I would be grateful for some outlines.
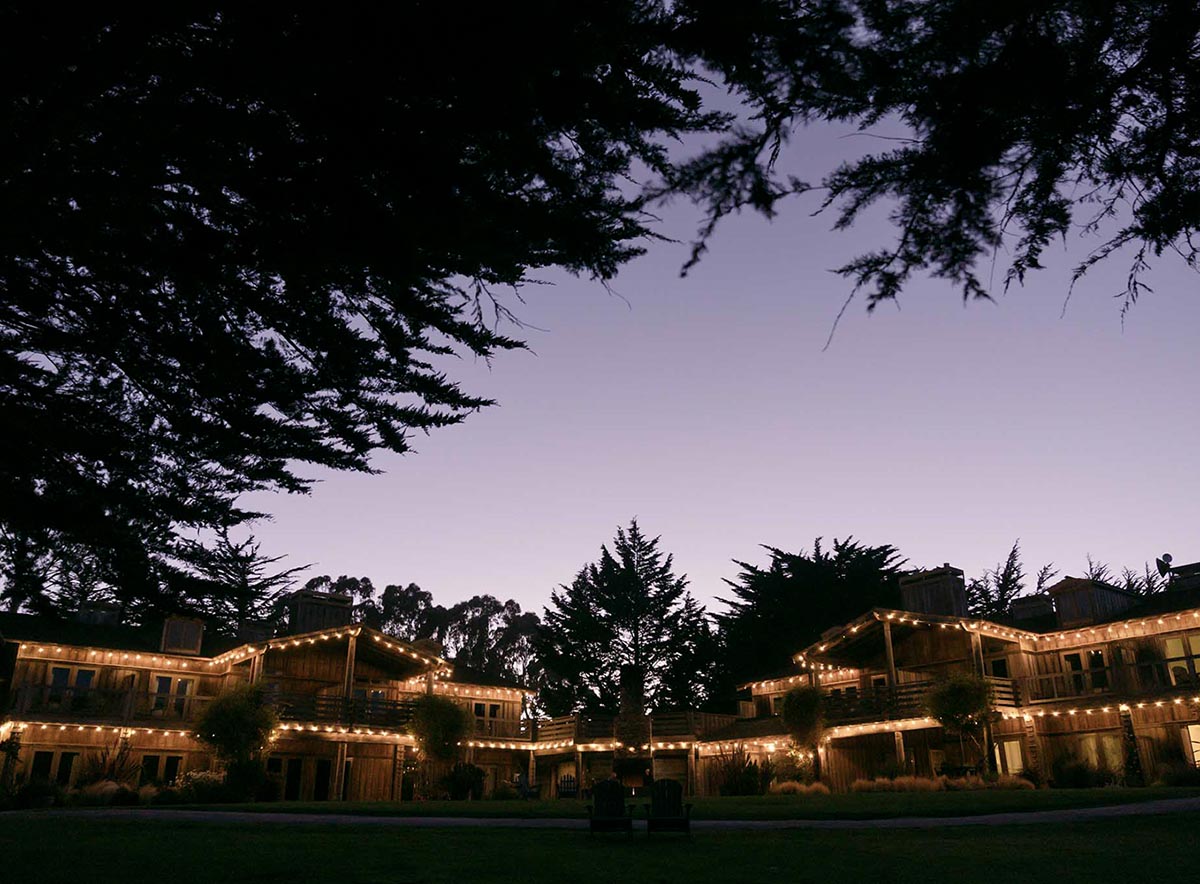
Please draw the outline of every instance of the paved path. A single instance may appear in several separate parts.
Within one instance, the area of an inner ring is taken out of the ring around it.
[[[388,816],[367,816],[335,814],[118,808],[96,808],[13,812],[0,816],[0,827],[5,819],[82,817],[91,819],[180,821],[215,824],[243,823],[338,826],[343,827],[447,828],[472,828],[587,829],[587,820],[568,818],[537,819],[515,818]],[[948,817],[910,817],[862,820],[693,820],[695,830],[769,830],[792,829],[852,830],[871,829],[924,829],[950,827],[1054,823],[1200,811],[1200,796],[1084,808]],[[646,824],[640,819],[634,825],[643,830]]]

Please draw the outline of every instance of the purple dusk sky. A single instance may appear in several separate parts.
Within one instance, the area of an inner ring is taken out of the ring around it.
[[[895,544],[915,567],[951,562],[973,576],[1000,561],[1019,536],[1028,573],[1052,560],[1064,575],[1081,573],[1088,553],[1113,565],[1136,567],[1168,550],[1182,562],[1199,558],[1200,487],[1195,452],[1200,420],[1192,395],[1199,367],[1197,276],[1172,254],[1158,259],[1148,280],[1154,288],[1121,322],[1118,300],[1129,262],[1118,256],[1092,270],[1062,313],[1072,266],[1101,240],[1075,237],[1047,255],[1047,269],[1004,296],[1001,260],[995,275],[996,302],[967,304],[944,281],[917,279],[899,304],[866,316],[861,299],[851,306],[829,350],[821,350],[850,285],[830,269],[895,237],[880,210],[845,233],[831,233],[832,215],[811,217],[819,197],[796,199],[772,223],[751,214],[726,221],[701,264],[686,279],[678,276],[699,213],[682,202],[664,210],[662,231],[684,242],[655,244],[616,278],[614,298],[593,282],[543,273],[558,285],[526,288],[520,314],[532,352],[502,353],[491,365],[464,361],[447,367],[472,392],[500,402],[451,429],[414,439],[417,454],[376,458],[383,475],[326,475],[310,497],[260,496],[251,502],[275,513],[275,521],[254,527],[267,552],[314,564],[311,574],[368,576],[377,584],[417,582],[444,605],[484,592],[537,610],[633,516],[672,553],[700,599],[717,597],[738,570],[731,560],[766,561],[759,544],[808,549],[816,535]],[[788,169],[814,180],[841,159],[879,143],[821,128],[803,133],[786,159]]]

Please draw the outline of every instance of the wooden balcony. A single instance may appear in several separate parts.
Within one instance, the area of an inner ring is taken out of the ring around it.
[[[33,718],[50,722],[91,723],[135,723],[147,725],[154,723],[181,723],[194,721],[212,697],[91,688],[62,687],[39,685],[21,685],[14,693],[9,713],[18,718]]]
[[[937,682],[932,680],[899,683],[893,687],[875,687],[867,690],[825,695],[824,714],[827,724],[835,725],[920,718],[928,715],[926,697]],[[992,704],[995,709],[1014,708],[1019,704],[1017,688],[1013,680],[988,677],[987,681],[991,689]]]
[[[282,721],[396,728],[404,728],[411,720],[415,703],[411,701],[401,701],[367,698],[354,698],[296,693],[275,693],[267,695],[267,700]]]
[[[1094,697],[1135,697],[1190,692],[1194,693],[1200,690],[1200,659],[1189,657],[1139,663],[1117,664],[1029,676],[1018,679],[1020,694],[1027,704],[1050,703],[1063,700],[1081,700]]]

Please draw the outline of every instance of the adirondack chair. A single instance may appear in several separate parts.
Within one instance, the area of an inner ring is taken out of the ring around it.
[[[633,805],[626,805],[624,789],[621,783],[615,780],[605,780],[596,784],[592,791],[592,803],[587,805],[589,816],[589,829],[590,833],[622,831],[632,835],[633,827]]]
[[[670,831],[690,833],[690,815],[692,803],[683,804],[683,787],[678,781],[667,779],[654,781],[651,790],[651,803],[647,806],[647,829],[649,834],[658,831]]]

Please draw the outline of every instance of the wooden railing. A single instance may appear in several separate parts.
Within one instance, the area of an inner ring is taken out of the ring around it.
[[[577,715],[569,715],[537,721],[535,727],[536,741],[552,741],[575,740],[577,727]]]
[[[268,693],[267,700],[281,720],[292,722],[304,722],[400,728],[406,726],[411,720],[415,703],[407,701],[291,693]]]
[[[1018,689],[1013,679],[993,677],[985,677],[991,689],[992,704],[995,709],[1009,709],[1018,707],[1020,703],[1020,697]]]
[[[862,691],[846,692],[837,695],[826,694],[824,700],[824,715],[827,723],[838,724],[918,718],[928,715],[926,699],[929,692],[938,682],[931,680],[922,681],[899,683],[893,687],[879,686]],[[993,708],[1015,708],[1019,703],[1018,690],[1012,679],[987,677]]]
[[[476,718],[474,724],[474,732],[476,736],[482,736],[503,738],[528,737],[518,721],[497,718],[493,719]]]
[[[929,681],[903,683],[890,687],[872,687],[865,690],[842,693],[838,695],[826,694],[824,701],[824,717],[829,724],[837,724],[921,717],[925,714],[924,697],[935,682]]]
[[[1021,696],[1028,703],[1032,704],[1107,695],[1134,696],[1160,694],[1175,691],[1196,691],[1200,686],[1200,662],[1188,657],[1178,660],[1172,659],[1132,664],[1116,664],[1028,676],[1017,679]]]
[[[535,733],[537,742],[572,740],[578,743],[606,742],[615,738],[617,721],[616,716],[604,715],[584,715],[578,714],[536,721]],[[653,739],[689,736],[700,736],[728,725],[736,720],[735,716],[686,711],[655,713],[651,716],[650,734]]]
[[[41,718],[47,721],[76,722],[104,721],[109,722],[185,722],[194,720],[212,697],[93,688],[62,687],[43,685],[21,685],[14,693],[10,710],[14,716]]]

